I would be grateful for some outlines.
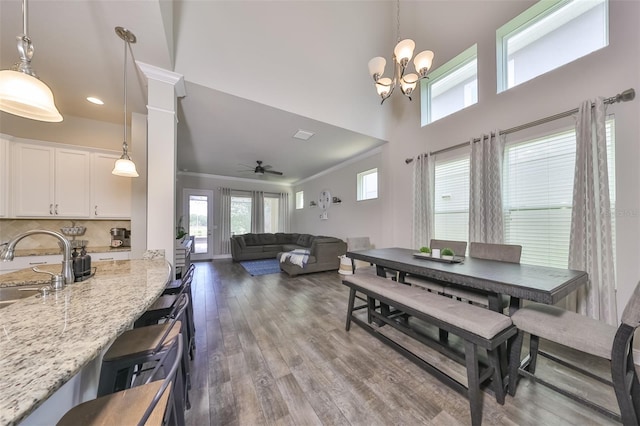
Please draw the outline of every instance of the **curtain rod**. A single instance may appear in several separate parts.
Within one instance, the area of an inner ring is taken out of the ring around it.
[[[543,124],[570,116],[578,112],[578,108],[570,110],[536,120],[528,123],[513,127],[499,132],[500,135],[505,135]],[[635,90],[630,88],[617,95],[604,99],[604,104],[615,104],[613,103],[632,101],[635,97]],[[450,151],[470,145],[471,141],[467,141],[450,147],[427,153],[433,155]],[[414,158],[406,158],[404,163],[409,164],[413,162]],[[473,143],[480,142],[480,138],[474,138]],[[591,107],[594,107],[593,102]]]

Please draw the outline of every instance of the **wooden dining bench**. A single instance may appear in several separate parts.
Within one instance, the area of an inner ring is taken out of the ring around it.
[[[510,338],[516,335],[517,331],[510,318],[499,313],[461,302],[414,287],[369,274],[355,275],[344,278],[343,284],[350,288],[346,325],[348,332],[352,321],[359,325],[367,331],[469,399],[472,425],[480,425],[482,420],[482,399],[481,386],[490,383],[498,403],[504,404],[505,395],[499,348]],[[374,320],[377,324],[388,325],[432,348],[466,366],[468,382],[466,386],[382,333],[380,329],[371,325]],[[464,343],[464,354],[457,351],[445,344],[416,331],[410,325],[407,319],[412,317],[419,319],[460,338]],[[361,319],[353,313],[364,306],[356,306],[356,292],[366,295],[367,321]],[[489,365],[486,366],[479,362],[478,347],[487,350]],[[383,307],[393,306],[392,310]]]

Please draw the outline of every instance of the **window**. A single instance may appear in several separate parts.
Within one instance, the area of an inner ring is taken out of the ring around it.
[[[505,243],[523,245],[521,263],[563,268],[568,268],[569,238],[570,234],[576,138],[575,128],[536,139],[510,144],[505,147],[503,184],[504,226]],[[469,156],[460,157],[437,162],[435,169],[435,239],[468,241],[469,187]],[[606,121],[608,173],[610,190],[614,260],[615,256],[615,204],[616,200],[615,185],[615,120],[611,118]]]
[[[303,209],[304,207],[304,191],[298,191],[295,196],[296,204],[296,209]]]
[[[251,220],[252,200],[250,196],[235,196],[231,195],[231,228],[231,235],[237,235],[251,232]]]
[[[435,218],[435,239],[462,241],[468,241],[469,203],[469,176],[470,160],[468,155],[436,163],[435,170],[435,198],[434,202]]]
[[[374,199],[378,197],[378,175],[377,168],[369,170],[357,174],[357,200],[359,201],[363,200]]]
[[[428,75],[429,79],[421,84],[421,97],[422,125],[424,126],[441,118],[447,116],[478,102],[477,67],[477,46],[474,45]]]
[[[520,84],[577,59],[608,45],[608,0],[555,0],[539,2],[496,31],[498,83],[498,93]]]
[[[540,138],[506,146],[504,161],[504,209],[505,243],[523,245],[521,263],[564,268],[568,267],[568,258],[572,204],[576,138],[575,129]],[[608,166],[612,215],[612,221],[615,221],[615,170],[614,147],[614,122],[611,118],[606,124],[608,157]],[[616,224],[612,223],[612,232]]]
[[[264,197],[264,233],[274,233],[279,232],[279,197],[265,194]]]

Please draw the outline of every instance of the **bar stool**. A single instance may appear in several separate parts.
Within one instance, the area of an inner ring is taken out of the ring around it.
[[[164,291],[163,290],[163,295],[172,295],[180,293],[181,290],[186,277],[190,274],[193,274],[195,271],[195,265],[191,264],[185,274],[183,274],[182,278],[174,280],[168,283]]]
[[[61,426],[127,424],[148,425],[179,424],[178,412],[174,399],[171,394],[175,391],[176,374],[182,358],[183,348],[183,341],[179,336],[175,336],[167,345],[167,349],[159,361],[145,384],[97,398],[80,404],[69,410],[56,425]],[[170,366],[169,371],[163,380],[155,380],[163,366]]]
[[[139,319],[134,322],[134,328],[142,327],[156,324],[160,321],[166,319],[181,294],[186,294],[189,300],[185,319],[186,323],[185,344],[185,351],[188,351],[190,357],[193,361],[195,354],[195,326],[192,300],[191,285],[195,271],[195,266],[192,264],[185,274],[180,282],[180,286],[177,294],[170,294],[163,293]],[[170,283],[172,293],[176,287]]]
[[[186,324],[184,320],[186,309],[189,303],[188,297],[184,293],[175,305],[167,322],[144,327],[136,328],[126,331],[115,340],[103,357],[98,388],[98,397],[102,396],[131,387],[132,380],[136,371],[140,373],[140,366],[149,362],[156,362],[161,359],[169,348],[169,344],[177,335],[183,340],[182,347],[185,347]],[[184,424],[184,409],[190,407],[186,383],[188,379],[189,361],[184,349],[181,355],[180,373],[176,380],[176,392],[174,393],[179,413],[177,415],[180,420],[179,424]]]

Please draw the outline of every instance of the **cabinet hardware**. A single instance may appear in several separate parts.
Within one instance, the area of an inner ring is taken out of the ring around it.
[[[55,215],[58,215],[58,204],[55,204],[55,210],[54,208]]]
[[[29,262],[29,265],[43,265],[48,263],[45,261],[41,261],[39,262]]]
[[[98,216],[98,207],[96,204],[94,210],[94,215],[97,216]]]
[[[50,204],[49,210],[49,214],[52,215],[53,215],[53,204]]]
[[[101,258],[97,259],[100,261],[113,260],[115,259],[113,257],[109,257],[107,258]]]

